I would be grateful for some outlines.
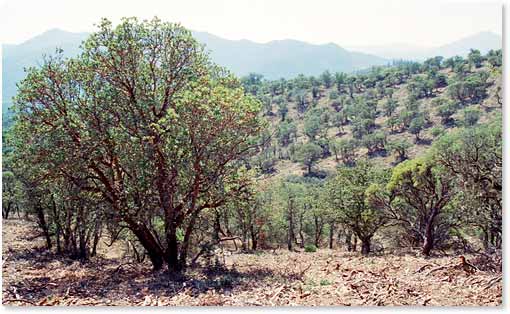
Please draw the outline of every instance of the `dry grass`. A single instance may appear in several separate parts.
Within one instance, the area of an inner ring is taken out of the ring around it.
[[[149,264],[132,264],[125,260],[100,258],[84,263],[55,256],[41,249],[37,249],[42,243],[27,242],[26,237],[31,234],[30,224],[21,220],[6,220],[3,226],[3,305],[177,305],[181,306],[200,305],[229,305],[234,306],[257,305],[275,306],[282,305],[349,305],[484,305],[493,306],[502,304],[502,285],[500,272],[487,269],[470,274],[458,267],[458,257],[438,257],[427,259],[410,254],[375,256],[365,258],[353,253],[322,249],[315,253],[291,252],[281,250],[251,254],[234,254],[225,256],[225,265],[218,268],[198,268],[188,271],[185,276],[173,276],[164,272],[151,272]],[[472,256],[468,256],[473,261],[477,260]]]

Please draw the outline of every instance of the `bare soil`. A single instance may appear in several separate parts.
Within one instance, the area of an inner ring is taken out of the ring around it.
[[[361,305],[478,306],[498,306],[502,304],[502,282],[500,265],[492,265],[493,259],[470,255],[465,257],[478,269],[464,270],[459,264],[459,256],[441,256],[425,259],[412,252],[366,257],[338,250],[322,249],[314,253],[290,252],[283,250],[266,251],[249,254],[234,253],[220,256],[222,267],[200,267],[191,269],[184,275],[174,275],[163,272],[152,272],[149,264],[137,264],[121,258],[106,258],[104,254],[87,262],[74,261],[44,250],[42,241],[29,239],[35,235],[32,223],[19,219],[3,220],[3,280],[2,303],[9,306],[30,305],[128,305],[229,306],[279,306],[283,305],[328,306],[334,305],[355,306]]]

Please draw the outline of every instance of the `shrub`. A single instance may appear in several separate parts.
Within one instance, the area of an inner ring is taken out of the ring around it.
[[[325,286],[333,284],[328,280],[326,279],[322,279],[320,282],[320,286]]]
[[[317,247],[315,245],[311,244],[306,244],[304,248],[305,252],[315,252],[317,251]]]

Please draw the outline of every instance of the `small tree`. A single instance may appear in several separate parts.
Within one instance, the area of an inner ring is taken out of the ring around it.
[[[433,161],[427,157],[406,161],[396,166],[393,170],[391,179],[387,186],[390,193],[397,197],[393,198],[391,214],[395,220],[403,221],[415,231],[416,231],[423,240],[422,253],[427,256],[434,247],[436,233],[435,233],[438,222],[441,218],[441,214],[453,195],[451,178],[445,173],[441,167],[435,166]],[[408,210],[408,206],[413,210]]]
[[[385,170],[378,169],[366,161],[361,161],[354,167],[340,167],[336,176],[330,179],[326,184],[324,191],[330,207],[338,213],[339,222],[350,228],[362,242],[362,255],[368,255],[371,250],[371,240],[374,235],[387,221],[382,209],[372,206],[368,197],[369,192],[374,184],[377,185],[384,184],[386,178],[386,174]]]
[[[284,121],[286,117],[289,110],[288,109],[288,104],[286,102],[282,101],[280,102],[278,102],[278,114],[280,115],[281,119],[281,121]]]
[[[437,115],[441,117],[442,121],[442,124],[446,125],[452,122],[452,115],[457,111],[457,107],[455,105],[452,101],[447,101],[441,105],[437,108]]]
[[[467,127],[471,127],[477,124],[479,119],[480,119],[481,114],[480,110],[473,108],[467,108],[462,111],[463,116],[463,124]]]
[[[323,83],[325,88],[329,88],[331,87],[333,82],[333,78],[332,74],[328,71],[327,70],[321,74],[321,79]]]
[[[475,68],[480,68],[484,59],[479,50],[475,49],[471,49],[469,54],[468,55],[468,60],[470,64],[475,66]]]
[[[415,142],[417,142],[421,139],[420,138],[419,136],[421,132],[425,127],[425,120],[421,115],[419,116],[414,118],[411,122],[409,126],[409,132],[415,135]]]
[[[388,117],[392,116],[398,106],[398,102],[391,98],[387,100],[386,101],[384,104],[384,112],[387,117]]]
[[[307,171],[308,175],[312,175],[312,168],[315,163],[322,157],[323,149],[318,145],[310,142],[302,145],[298,148],[295,154],[295,159],[303,164],[307,167]]]
[[[397,140],[389,142],[386,146],[390,149],[389,150],[396,154],[396,162],[400,162],[406,160],[408,156],[408,151],[412,146],[413,145],[406,140],[404,139],[400,139],[402,140]]]
[[[334,154],[337,162],[341,159],[345,165],[352,165],[354,162],[355,153],[356,145],[356,141],[351,139],[340,138],[342,139],[336,139],[332,142],[331,147]]]

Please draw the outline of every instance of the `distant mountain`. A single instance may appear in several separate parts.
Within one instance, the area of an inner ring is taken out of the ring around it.
[[[215,62],[225,66],[238,75],[245,75],[251,72],[263,74],[267,79],[291,78],[299,74],[312,75],[318,75],[326,70],[342,72],[350,72],[376,65],[388,64],[388,60],[369,54],[348,51],[333,43],[317,45],[295,40],[277,40],[262,44],[246,40],[227,40],[205,32],[193,32],[194,37],[200,42],[205,44]]]
[[[386,59],[363,53],[351,52],[342,48],[335,44],[316,45],[294,40],[285,40],[273,41],[263,44],[245,40],[229,40],[204,32],[194,32],[193,34],[198,41],[204,44],[215,62],[228,68],[236,74],[241,76],[253,72],[259,73],[270,79],[287,78],[293,77],[299,74],[312,75],[317,75],[326,70],[334,71],[351,72],[355,70],[388,63]],[[43,54],[54,54],[56,46],[62,48],[66,56],[76,55],[79,51],[80,43],[87,37],[88,33],[72,33],[56,29],[45,32],[19,45],[3,45],[3,55],[2,59],[3,71],[3,108],[7,108],[16,92],[16,83],[24,77],[23,67],[37,65],[42,59]]]
[[[438,56],[449,57],[457,55],[465,56],[469,53],[470,49],[475,48],[481,51],[482,55],[486,53],[492,49],[502,49],[502,38],[500,35],[490,32],[480,32],[480,33],[470,36],[461,39],[451,43],[436,48],[431,51],[430,56]]]
[[[12,98],[16,92],[16,82],[20,81],[25,75],[23,68],[38,65],[42,60],[44,55],[49,55],[54,54],[57,47],[62,48],[66,56],[78,55],[80,43],[87,37],[88,33],[71,33],[56,29],[45,32],[19,45],[2,45],[2,105],[3,109],[10,107]]]
[[[395,59],[422,59],[425,52],[431,49],[429,47],[413,45],[404,43],[394,43],[394,44],[374,46],[350,46],[346,48],[352,51],[358,51],[366,53],[374,54],[384,58],[392,60]]]
[[[438,47],[423,47],[404,44],[396,44],[380,46],[369,46],[347,47],[351,50],[374,54],[389,59],[402,59],[423,60],[430,57],[438,56],[449,57],[457,55],[466,56],[472,48],[480,50],[483,55],[491,49],[502,49],[502,40],[501,36],[492,32],[481,32]]]

